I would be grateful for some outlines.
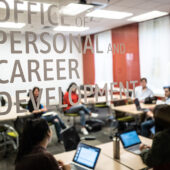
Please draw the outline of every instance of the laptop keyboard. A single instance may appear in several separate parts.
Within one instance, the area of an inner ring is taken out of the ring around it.
[[[80,166],[73,164],[71,164],[71,170],[87,170],[87,168],[84,168]]]
[[[140,154],[141,152],[139,149],[139,145],[132,147],[128,150],[130,151],[137,154]]]
[[[134,150],[136,149],[132,150],[129,150],[132,152],[138,154],[142,153],[141,152],[140,150]]]

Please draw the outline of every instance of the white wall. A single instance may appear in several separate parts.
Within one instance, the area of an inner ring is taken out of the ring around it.
[[[99,85],[102,88],[105,83],[109,83],[113,82],[113,66],[112,55],[112,51],[109,51],[108,53],[108,47],[110,43],[112,48],[111,32],[110,30],[97,34],[95,34],[95,40],[94,38],[95,48],[95,54],[94,52],[95,60],[95,83]],[[96,36],[98,36],[98,49],[99,51],[103,51],[103,53],[97,53],[96,50]]]
[[[139,39],[140,59],[140,65],[141,77],[147,77],[148,79],[148,83],[149,87],[153,89],[153,91],[157,94],[161,93],[162,94],[164,93],[162,87],[170,85],[170,33],[170,17],[166,16],[161,18],[144,22],[143,22],[139,24]]]
[[[2,80],[5,79],[10,79],[10,78],[12,74],[13,65],[15,60],[20,60],[25,77],[26,81],[27,82],[22,82],[21,78],[16,78],[14,82],[15,83],[1,84],[0,85],[0,91],[4,91],[9,92],[11,96],[15,96],[15,91],[18,90],[26,90],[31,89],[35,86],[37,86],[44,89],[46,88],[55,87],[56,89],[55,94],[56,98],[56,102],[58,102],[58,87],[61,86],[64,92],[68,86],[71,82],[75,82],[79,85],[83,83],[82,56],[75,48],[74,46],[72,55],[69,50],[69,46],[68,39],[67,40],[67,47],[66,51],[62,54],[59,54],[55,52],[52,47],[52,51],[48,54],[35,54],[34,50],[32,48],[29,54],[26,54],[25,49],[24,35],[22,35],[22,36],[15,37],[22,40],[22,44],[16,45],[16,49],[22,50],[24,52],[21,54],[11,54],[10,48],[10,44],[9,35],[8,37],[8,41],[4,44],[0,44],[0,60],[8,60],[8,64],[0,64],[0,77]],[[39,73],[42,79],[42,81],[41,82],[37,81],[37,77],[33,76],[33,82],[28,82],[28,68],[27,61],[30,59],[39,60],[40,66]],[[68,68],[68,59],[77,59],[79,64],[78,71],[81,79],[77,79],[76,75],[74,73],[73,79],[69,79]],[[43,60],[45,60],[46,59],[53,59],[54,62],[51,64],[49,64],[49,67],[53,67],[53,71],[47,75],[51,76],[49,77],[54,77],[54,81],[44,81],[43,76],[44,75],[43,70]],[[61,75],[66,76],[66,80],[57,80],[56,63],[56,59],[65,59],[66,63],[62,65],[65,67],[66,71],[63,71]],[[42,48],[46,48],[42,42],[38,41],[37,44],[38,49]],[[57,45],[59,48],[62,44],[61,39],[58,38]],[[45,100],[45,90],[44,90],[42,98],[42,101],[44,104]],[[52,37],[48,38],[48,40],[51,44],[52,46]]]

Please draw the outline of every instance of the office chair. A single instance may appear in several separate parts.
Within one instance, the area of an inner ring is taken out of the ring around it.
[[[115,117],[118,122],[119,126],[118,124],[118,131],[121,132],[119,131],[123,131],[128,128],[129,128],[130,124],[133,122],[135,122],[135,118],[134,117],[125,115],[125,113],[117,112],[116,110],[115,115]],[[114,106],[119,106],[126,105],[126,101],[124,100],[120,100],[122,101],[114,101]]]
[[[19,143],[19,136],[17,132],[12,126],[5,124],[4,125],[0,125],[0,148],[2,148],[2,150],[1,150],[4,154],[5,157],[8,151],[10,145],[11,146],[12,146],[14,151],[16,151],[18,149]]]
[[[80,141],[87,140],[94,140],[97,138],[94,136],[84,136],[80,138],[80,137],[76,130],[74,126],[67,128],[61,131],[61,134],[63,139],[65,150],[65,151],[69,151],[74,150],[76,149]]]
[[[73,126],[71,127],[70,127],[66,129],[64,129],[61,133],[63,139],[65,150],[66,151],[70,151],[76,149],[78,144],[79,144],[80,140],[80,138],[74,126]]]

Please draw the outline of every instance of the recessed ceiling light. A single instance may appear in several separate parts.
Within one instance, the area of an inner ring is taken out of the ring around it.
[[[71,3],[61,9],[60,12],[61,14],[74,16],[79,14],[89,9],[93,8],[93,6],[91,5],[81,4]]]
[[[112,19],[122,19],[126,17],[132,16],[134,14],[130,13],[117,11],[101,10],[95,10],[87,14],[86,15],[86,16],[91,17],[103,18]]]
[[[58,26],[54,28],[54,31],[67,32],[81,32],[85,31],[89,29],[89,27],[84,27],[70,26]]]
[[[0,27],[3,28],[23,28],[25,25],[25,23],[21,23],[7,22],[0,22]]]
[[[27,11],[28,9],[28,4],[27,6],[28,1],[23,1],[22,0],[23,4],[18,4],[17,6],[19,10]],[[40,12],[40,4],[42,3],[36,2],[35,1],[36,5],[32,5],[31,7],[31,11],[38,12]],[[6,1],[8,4],[10,9],[14,9],[14,0],[6,0]],[[44,11],[47,11],[49,6],[50,6],[50,4],[44,3],[43,2]],[[3,2],[0,2],[0,8],[6,8],[6,7]]]
[[[150,12],[146,13],[136,16],[133,17],[127,20],[131,21],[135,21],[139,22],[152,19],[160,17],[168,14],[168,12],[154,11],[152,11]]]

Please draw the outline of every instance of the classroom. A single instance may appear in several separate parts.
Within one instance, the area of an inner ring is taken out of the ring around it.
[[[164,0],[35,0],[0,0],[0,170],[170,170],[170,60],[170,0]]]

